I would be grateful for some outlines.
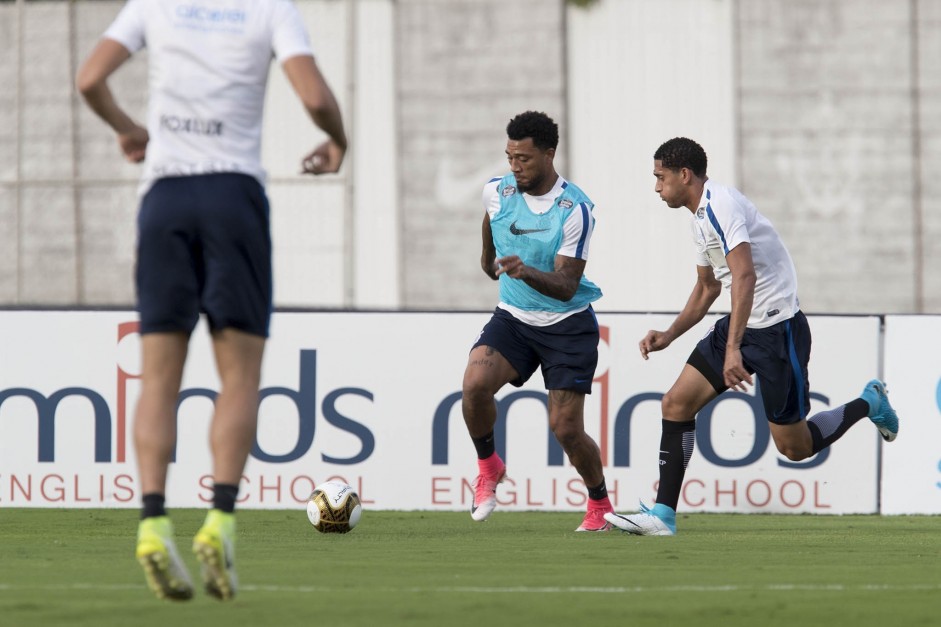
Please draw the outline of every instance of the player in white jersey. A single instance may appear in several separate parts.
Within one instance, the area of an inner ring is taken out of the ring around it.
[[[691,354],[677,381],[662,399],[662,431],[659,460],[660,478],[655,506],[632,515],[606,514],[605,519],[622,530],[639,535],[675,535],[675,514],[686,468],[695,446],[695,415],[718,395],[730,388],[744,392],[757,375],[762,402],[777,449],[792,462],[806,459],[831,445],[859,420],[868,416],[887,442],[896,439],[899,421],[887,398],[885,383],[875,378],[866,384],[860,397],[841,406],[807,417],[810,409],[808,370],[811,342],[810,329],[798,303],[796,270],[788,252],[772,225],[739,190],[713,182],[706,176],[707,158],[701,146],[688,138],[674,138],[662,144],[654,154],[655,190],[669,207],[689,209],[697,254],[697,281],[683,310],[666,331],[651,331],[639,342],[641,356],[664,349],[703,318],[725,285],[731,292],[731,313],[719,320]]]
[[[329,137],[302,160],[302,172],[313,174],[338,172],[346,151],[346,138],[337,102],[314,61],[304,23],[289,0],[129,0],[78,72],[77,86],[92,110],[116,132],[120,147],[127,160],[144,163],[138,224],[136,279],[142,351],[142,387],[133,425],[142,503],[136,554],[151,588],[160,597],[185,601],[194,594],[190,577],[176,550],[172,526],[165,507],[167,469],[176,447],[176,407],[189,338],[201,312],[207,314],[221,386],[210,428],[213,475],[213,506],[193,541],[207,593],[220,599],[231,599],[238,589],[234,563],[235,522],[234,508],[242,473],[255,438],[261,365],[272,305],[271,254],[269,211],[260,156],[263,105],[271,60],[276,58],[312,119]],[[146,47],[149,52],[149,112],[146,126],[139,125],[119,106],[108,86],[108,78],[134,53]]]
[[[576,531],[606,531],[611,527],[602,517],[613,510],[607,495],[599,448],[584,429],[584,396],[590,393],[597,363],[599,332],[591,303],[601,297],[601,291],[583,276],[594,224],[591,201],[580,189],[555,173],[553,160],[558,141],[558,127],[545,113],[528,111],[513,118],[508,125],[506,153],[512,173],[488,182],[482,195],[486,211],[482,229],[482,268],[489,277],[500,282],[500,303],[472,347],[464,375],[462,409],[465,423],[476,449],[479,469],[471,512],[474,521],[485,521],[496,507],[496,487],[507,474],[493,434],[499,417],[494,395],[507,383],[519,387],[540,367],[548,393],[549,428],[584,481],[588,494],[586,515]]]

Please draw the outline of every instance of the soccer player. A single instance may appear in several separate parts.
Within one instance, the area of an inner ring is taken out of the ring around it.
[[[234,510],[240,479],[255,437],[261,364],[272,306],[271,252],[269,210],[260,158],[262,114],[269,68],[275,57],[314,122],[329,138],[302,160],[302,172],[313,174],[337,172],[348,146],[337,102],[315,63],[301,16],[289,0],[216,0],[209,6],[178,0],[130,0],[79,69],[76,85],[92,110],[113,129],[126,159],[144,163],[138,223],[136,282],[142,349],[142,388],[133,426],[142,500],[136,555],[154,592],[161,598],[190,599],[193,593],[191,579],[175,548],[173,527],[165,509],[166,477],[176,439],[176,407],[190,335],[202,311],[207,315],[221,388],[216,401],[209,435],[214,479],[212,507],[193,542],[207,593],[220,599],[232,599],[238,586],[233,557],[236,532]],[[149,49],[149,110],[146,128],[133,120],[117,103],[106,81],[131,55],[145,47]]]
[[[506,151],[511,173],[491,180],[483,189],[482,269],[491,279],[499,281],[500,302],[471,349],[464,375],[462,409],[466,426],[476,448],[479,468],[471,514],[474,521],[485,521],[496,507],[496,486],[506,477],[505,464],[495,451],[494,430],[496,419],[495,393],[508,383],[520,387],[540,366],[548,393],[548,419],[552,431],[584,481],[588,492],[588,511],[577,531],[604,531],[611,529],[602,516],[614,510],[608,499],[599,448],[584,429],[584,401],[591,388],[598,357],[599,328],[591,304],[602,296],[600,289],[583,276],[594,226],[593,203],[580,189],[557,174],[553,162],[558,140],[558,125],[544,113],[529,111],[516,116],[508,123]]]
[[[632,515],[608,514],[604,518],[623,531],[639,535],[675,535],[675,514],[686,469],[694,448],[696,413],[728,388],[745,391],[756,374],[772,437],[778,450],[791,461],[803,460],[831,445],[859,420],[868,416],[886,441],[896,439],[899,421],[887,398],[886,384],[876,378],[866,384],[859,398],[806,419],[810,408],[808,370],[811,342],[810,328],[798,304],[796,271],[791,257],[771,223],[737,190],[708,179],[706,154],[701,146],[688,138],[674,138],[661,145],[654,154],[655,190],[670,208],[687,208],[692,215],[691,228],[698,253],[697,266],[698,277],[686,305],[666,331],[651,331],[638,343],[642,357],[664,349],[703,318],[725,285],[731,292],[731,313],[721,318],[692,352],[677,380],[662,400],[662,431],[659,460],[660,478],[655,506]]]

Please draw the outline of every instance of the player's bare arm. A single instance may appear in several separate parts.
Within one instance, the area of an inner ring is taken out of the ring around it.
[[[752,384],[752,376],[744,369],[740,346],[753,305],[756,276],[749,243],[741,243],[726,255],[726,261],[732,275],[731,292],[731,310],[723,376],[728,388],[745,391],[745,383]]]
[[[78,71],[76,79],[76,87],[92,110],[116,132],[120,148],[127,159],[133,163],[144,161],[149,136],[147,130],[132,119],[117,103],[107,83],[108,77],[115,71],[130,57],[130,53],[122,44],[107,38],[102,38]]]
[[[677,338],[701,321],[721,292],[721,283],[715,278],[712,268],[708,266],[697,266],[697,280],[684,308],[666,331],[658,331],[652,330],[640,341],[639,346],[642,357],[647,360],[649,353],[665,349]]]
[[[559,255],[555,256],[554,268],[552,272],[544,272],[523,263],[518,256],[512,255],[495,260],[499,266],[496,275],[506,274],[512,278],[523,280],[532,288],[545,295],[564,302],[569,300],[575,295],[586,264],[585,260]]]
[[[482,269],[492,280],[498,280],[496,257],[496,252],[493,240],[492,229],[489,215],[485,212],[483,220],[482,231],[482,252],[480,261]]]
[[[347,141],[338,104],[332,92],[321,73],[313,57],[306,55],[298,55],[286,59],[282,65],[283,70],[292,86],[314,123],[328,135],[329,139],[305,156],[302,162],[302,173],[315,174],[335,173],[339,170],[347,149]]]

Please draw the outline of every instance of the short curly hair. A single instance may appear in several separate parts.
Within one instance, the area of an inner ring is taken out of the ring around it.
[[[511,119],[506,128],[507,135],[510,140],[518,141],[528,138],[532,139],[534,146],[541,150],[556,149],[559,139],[558,126],[545,112],[527,111]]]
[[[663,167],[676,171],[685,167],[692,171],[696,176],[701,178],[706,175],[707,165],[707,157],[705,151],[696,141],[683,137],[676,137],[665,142],[654,152],[654,160],[660,160]]]

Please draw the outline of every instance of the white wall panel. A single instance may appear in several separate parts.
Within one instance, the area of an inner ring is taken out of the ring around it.
[[[885,369],[884,376],[890,392],[889,397],[899,416],[899,434],[896,441],[882,445],[883,468],[881,486],[882,513],[900,514],[941,513],[941,390],[941,355],[938,351],[938,340],[941,336],[941,316],[888,316],[886,320],[884,357]]]
[[[354,292],[352,305],[361,308],[395,308],[401,305],[401,227],[398,184],[398,132],[396,120],[394,3],[390,0],[358,0],[355,18],[355,79],[351,136],[352,152],[349,158],[353,174],[353,235],[352,276]]]
[[[606,293],[596,307],[600,310],[678,310],[683,306],[695,279],[695,267],[685,210],[669,210],[654,192],[653,153],[662,142],[676,136],[690,136],[706,148],[711,178],[735,185],[735,141],[732,0],[603,1],[588,9],[569,7],[567,38],[570,165],[569,177],[595,201],[597,225],[586,272]]]
[[[343,263],[345,252],[343,248],[344,204],[344,188],[341,180],[317,179],[300,182],[270,182],[267,189],[271,208],[271,234],[273,246],[274,299],[277,306],[303,306],[342,307],[344,303]]]

